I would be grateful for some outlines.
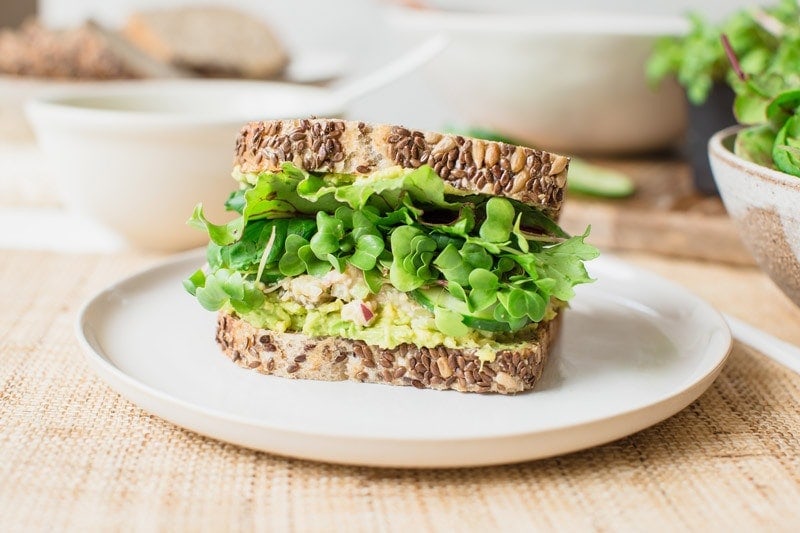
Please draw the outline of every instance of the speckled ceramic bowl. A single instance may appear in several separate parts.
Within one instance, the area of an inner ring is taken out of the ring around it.
[[[743,241],[760,266],[794,303],[800,306],[800,178],[761,166],[743,159],[733,153],[733,145],[738,126],[720,131],[709,140],[709,155],[714,178],[728,212],[737,224]]]

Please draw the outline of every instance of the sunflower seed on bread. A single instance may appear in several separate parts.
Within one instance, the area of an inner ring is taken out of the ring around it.
[[[556,337],[560,323],[560,317],[539,324],[516,349],[505,349],[497,352],[493,361],[481,362],[473,349],[455,349],[442,347],[422,348],[409,344],[403,344],[391,350],[369,345],[362,341],[336,337],[310,337],[300,333],[278,332],[256,328],[241,318],[221,312],[218,316],[216,340],[224,353],[240,366],[266,374],[289,378],[331,381],[351,380],[368,383],[377,383],[466,392],[493,392],[505,394],[521,392],[532,388],[541,376],[552,343]]]
[[[556,220],[563,202],[569,158],[530,148],[454,135],[422,131],[397,126],[377,125],[334,119],[299,119],[252,122],[243,127],[236,141],[234,165],[244,172],[257,172],[263,170],[279,170],[281,164],[288,161],[308,171],[362,174],[398,165],[405,168],[415,168],[425,164],[433,167],[437,174],[453,186],[464,191],[508,197],[539,208]]]

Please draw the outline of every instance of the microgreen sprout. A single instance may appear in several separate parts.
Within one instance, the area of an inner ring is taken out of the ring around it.
[[[312,175],[286,163],[280,172],[264,172],[248,180],[252,187],[232,194],[226,205],[241,216],[225,225],[215,225],[206,220],[199,204],[189,223],[206,231],[211,239],[208,250],[210,274],[195,273],[184,285],[205,307],[218,309],[227,304],[243,312],[261,305],[264,296],[256,284],[302,275],[322,276],[331,271],[352,268],[361,271],[369,291],[377,294],[386,283],[424,303],[432,311],[437,329],[450,336],[462,336],[472,328],[493,331],[514,331],[544,318],[549,300],[571,298],[574,285],[591,281],[581,261],[596,257],[597,249],[585,243],[585,235],[570,237],[542,212],[511,199],[481,195],[459,195],[426,165],[414,170],[390,169],[357,181],[338,175]]]

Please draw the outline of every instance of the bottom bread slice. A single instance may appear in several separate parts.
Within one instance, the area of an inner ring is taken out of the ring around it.
[[[540,324],[532,333],[531,338],[514,348],[497,351],[494,361],[481,363],[474,349],[454,349],[441,346],[433,348],[422,348],[409,344],[402,344],[392,349],[384,349],[361,341],[336,337],[311,337],[298,333],[283,333],[257,328],[235,315],[219,313],[216,339],[225,354],[237,364],[266,374],[290,378],[332,381],[350,380],[444,390],[450,389],[465,392],[494,392],[506,394],[532,389],[541,376],[551,346],[558,332],[561,316]]]

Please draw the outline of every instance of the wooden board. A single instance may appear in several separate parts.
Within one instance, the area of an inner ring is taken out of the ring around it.
[[[719,198],[701,195],[695,190],[689,166],[682,161],[673,159],[653,160],[594,160],[590,162],[627,173],[636,182],[636,194],[626,199],[600,199],[577,194],[570,194],[562,215],[561,224],[568,233],[582,233],[587,225],[592,225],[590,241],[602,249],[644,251],[679,257],[722,262],[739,265],[753,265],[754,261],[739,239],[738,232]]]

